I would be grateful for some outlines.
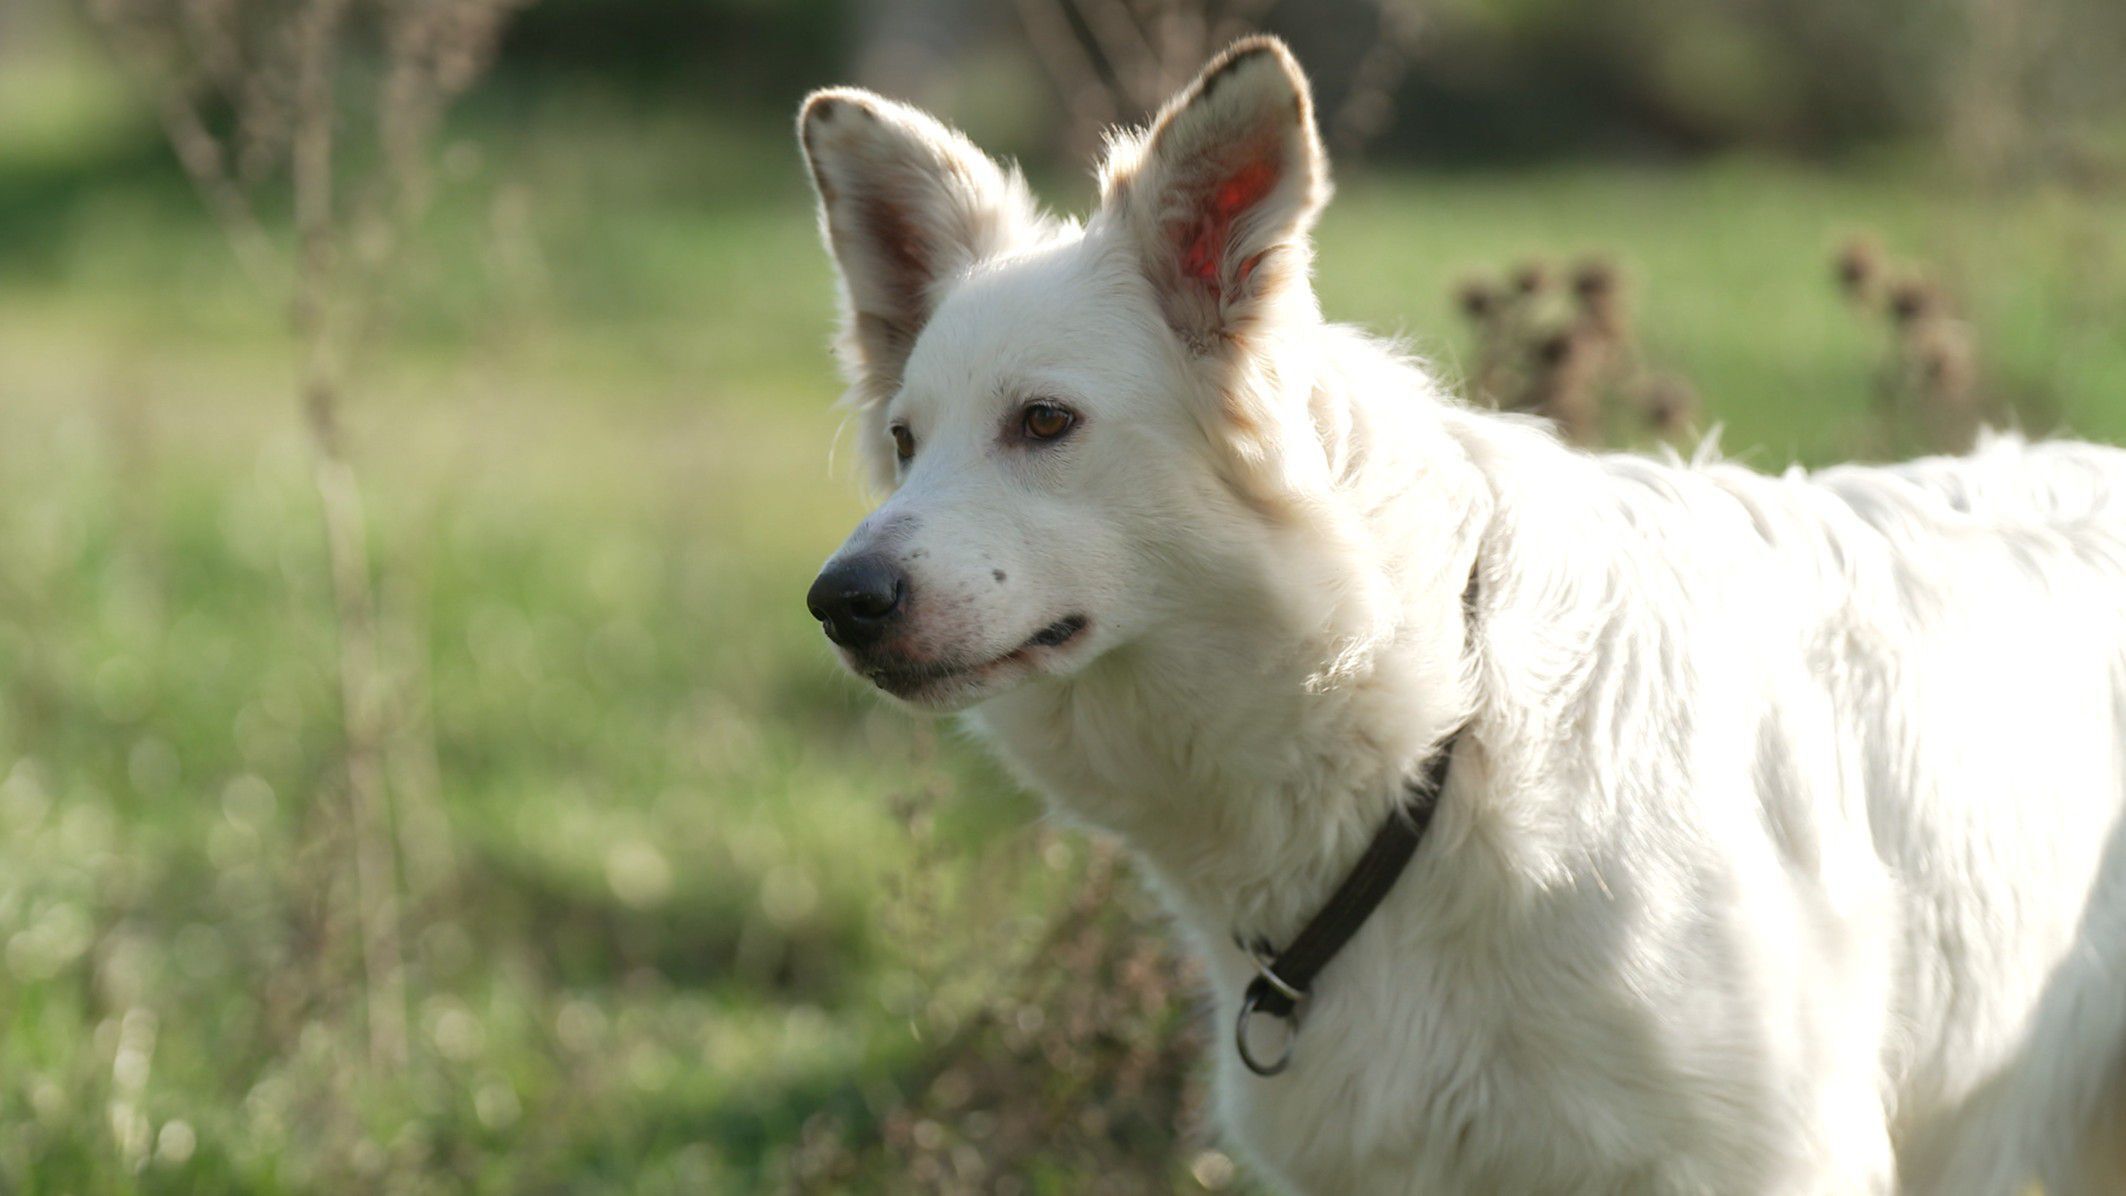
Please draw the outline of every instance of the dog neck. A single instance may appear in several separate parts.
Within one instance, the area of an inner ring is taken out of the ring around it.
[[[1115,649],[1075,677],[1030,685],[987,704],[975,719],[1009,764],[1068,813],[1119,836],[1140,855],[1185,922],[1209,937],[1241,930],[1282,942],[1311,916],[1402,798],[1406,782],[1476,706],[1463,597],[1491,505],[1480,472],[1443,423],[1411,427],[1411,408],[1424,420],[1436,416],[1408,392],[1370,403],[1354,388],[1317,385],[1318,423],[1370,441],[1364,452],[1340,453],[1345,494],[1269,534],[1243,585],[1213,611]]]

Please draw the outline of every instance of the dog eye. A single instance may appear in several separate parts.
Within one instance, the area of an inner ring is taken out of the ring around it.
[[[1076,415],[1066,408],[1052,403],[1034,403],[1024,409],[1021,420],[1021,430],[1028,440],[1051,441],[1061,437],[1071,430],[1077,421]]]
[[[889,429],[894,442],[897,457],[900,462],[905,463],[911,459],[915,450],[915,440],[909,429],[904,424],[894,424]]]

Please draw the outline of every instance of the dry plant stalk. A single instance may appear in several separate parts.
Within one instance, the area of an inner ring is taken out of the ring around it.
[[[1098,147],[1105,129],[1144,118],[1194,77],[1206,60],[1237,38],[1255,31],[1273,0],[1017,0],[1015,6],[1034,54],[1064,98],[1069,115],[1069,140],[1074,148],[1088,152]],[[1381,131],[1392,114],[1392,96],[1414,56],[1421,22],[1414,7],[1402,0],[1371,0],[1379,21],[1370,46],[1351,73],[1351,83],[1333,112],[1325,113],[1325,131],[1338,151],[1354,153]]]
[[[1877,384],[1879,413],[1891,438],[1909,426],[1923,445],[1934,450],[1955,452],[1969,449],[1986,413],[1974,334],[1946,290],[1923,269],[1892,263],[1872,237],[1854,237],[1838,249],[1833,260],[1833,275],[1843,296],[1856,311],[1881,322],[1889,334]]]
[[[312,449],[337,632],[347,816],[371,1062],[386,1070],[404,1063],[409,1048],[401,920],[401,868],[421,863],[395,843],[393,795],[387,781],[393,690],[380,650],[377,584],[361,488],[343,439],[342,414],[350,373],[373,331],[376,312],[397,281],[398,248],[427,209],[432,148],[441,114],[489,65],[501,28],[518,0],[93,0],[91,9],[125,64],[151,97],[175,154],[247,273],[267,296],[286,303],[299,356],[298,399]],[[349,152],[363,65],[381,68],[371,96],[373,155]]]
[[[1630,440],[1643,431],[1677,444],[1698,433],[1701,411],[1696,392],[1681,377],[1649,368],[1640,350],[1620,270],[1606,259],[1590,256],[1561,274],[1548,262],[1531,258],[1501,280],[1473,277],[1456,289],[1455,304],[1475,336],[1475,352],[1469,378],[1471,398],[1502,410],[1533,413],[1553,420],[1567,441],[1592,448],[1620,435]]]

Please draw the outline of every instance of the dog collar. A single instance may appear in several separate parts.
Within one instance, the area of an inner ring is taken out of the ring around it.
[[[1276,1076],[1289,1066],[1300,1024],[1299,1015],[1313,980],[1358,931],[1383,900],[1409,864],[1429,828],[1456,749],[1469,723],[1458,725],[1427,762],[1421,776],[1407,783],[1403,802],[1391,812],[1353,868],[1326,903],[1281,952],[1273,952],[1266,940],[1235,942],[1255,960],[1257,975],[1246,988],[1235,1026],[1235,1045],[1242,1062],[1258,1076]],[[1249,1027],[1258,1013],[1284,1022],[1284,1045],[1272,1059],[1261,1059],[1250,1046]],[[1474,562],[1462,598],[1464,618],[1473,647],[1480,567]]]
[[[1352,870],[1323,906],[1281,952],[1271,953],[1265,941],[1243,946],[1255,960],[1258,974],[1247,986],[1235,1028],[1235,1044],[1242,1062],[1255,1074],[1266,1077],[1280,1074],[1289,1064],[1300,1024],[1298,1016],[1314,979],[1364,924],[1402,875],[1428,830],[1463,729],[1458,727],[1427,763],[1422,776],[1407,785],[1404,800],[1384,822]],[[1258,1013],[1285,1022],[1284,1046],[1269,1060],[1258,1056],[1250,1042],[1249,1027]]]

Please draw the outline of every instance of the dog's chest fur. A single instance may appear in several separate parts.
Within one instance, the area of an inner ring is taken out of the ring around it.
[[[1617,911],[1649,905],[1633,867],[1666,873],[1666,861],[1611,859],[1612,880],[1597,865],[1559,870],[1539,893],[1516,868],[1535,844],[1500,842],[1511,830],[1472,809],[1491,771],[1478,729],[1457,766],[1432,834],[1389,898],[1324,974],[1309,1005],[1294,1067],[1271,1079],[1241,1068],[1230,1041],[1239,996],[1253,972],[1232,935],[1259,930],[1283,942],[1312,912],[1397,795],[1408,763],[1367,753],[1359,742],[1319,752],[1312,779],[1324,792],[1266,791],[1245,782],[1251,762],[1212,772],[1222,789],[1207,793],[1166,772],[1164,781],[1062,802],[1123,832],[1151,861],[1151,874],[1210,973],[1214,1011],[1208,1035],[1220,1118],[1235,1144],[1270,1173],[1307,1192],[1718,1190],[1708,1179],[1752,1163],[1773,1135],[1765,1125],[1726,1142],[1707,1132],[1698,1104],[1763,1105],[1761,1067],[1721,1065],[1696,1078],[1659,1075],[1646,1056],[1718,1059],[1726,1043],[1747,1037],[1755,1008],[1728,1010],[1709,1000],[1696,1018],[1678,1019],[1678,1003],[1692,1000],[1654,976],[1638,983],[1619,977],[1619,943],[1638,939],[1648,963],[1717,947],[1668,943],[1677,928]],[[1013,758],[1053,795],[1096,780],[1089,757],[1162,776],[1147,761],[1175,755],[1141,739],[1155,708],[1123,706],[1109,736],[1039,763]],[[1288,845],[1282,873],[1258,874],[1255,851],[1217,857],[1219,806],[1228,803],[1290,812],[1236,833],[1238,839]],[[1348,786],[1379,800],[1343,805],[1328,792]],[[1309,828],[1307,812],[1348,809],[1347,817]],[[991,711],[990,731],[1010,743],[1010,721]],[[1280,731],[1264,726],[1244,738],[1277,743]],[[1113,800],[1153,815],[1116,814]],[[1286,723],[1285,743],[1304,738]],[[1663,874],[1657,886],[1688,883]]]

